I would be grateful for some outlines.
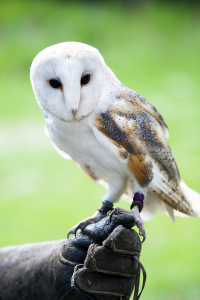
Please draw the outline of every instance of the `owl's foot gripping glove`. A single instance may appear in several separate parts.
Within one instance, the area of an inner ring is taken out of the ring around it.
[[[108,212],[112,211],[113,209],[113,205],[110,201],[106,200],[105,199],[102,203],[102,204],[97,210],[97,211],[93,216],[86,219],[82,221],[74,226],[68,231],[67,238],[69,238],[70,234],[74,234],[76,238],[76,234],[79,229],[83,230],[85,227],[93,223],[97,223],[99,221],[108,214]]]
[[[139,299],[138,292],[141,267],[143,271],[143,289],[146,277],[145,272],[139,260],[141,248],[141,242],[136,232],[126,228],[131,228],[133,220],[125,215],[118,215],[113,217],[112,223],[109,216],[94,224],[90,224],[85,229],[77,231],[77,237],[73,237],[68,240],[64,240],[34,244],[7,247],[0,249],[0,300],[34,300],[36,299],[45,300],[117,300],[121,299],[129,300],[135,286],[134,296],[134,300]]]
[[[129,300],[135,286],[134,300],[139,299],[140,295],[139,292],[140,268],[143,272],[143,282],[142,291],[144,287],[146,279],[146,274],[144,269],[139,260],[141,249],[141,242],[137,233],[133,230],[128,229],[124,227],[131,227],[132,218],[125,215],[119,215],[114,217],[110,224],[110,216],[104,218],[96,224],[92,224],[88,226],[82,231],[77,233],[77,237],[72,237],[70,248],[72,246],[80,249],[88,244],[87,238],[90,238],[90,243],[84,263],[76,266],[72,278],[72,288],[81,293],[83,292],[92,297],[87,299],[106,300],[118,300],[120,299]],[[83,245],[83,236],[87,242]],[[72,261],[72,256],[66,258]],[[77,298],[69,298],[66,296],[65,300]]]
[[[146,236],[143,222],[140,215],[141,210],[142,212],[143,206],[144,195],[139,193],[135,193],[132,204],[131,205],[131,211],[128,211],[123,209],[119,207],[114,208],[110,215],[110,220],[112,219],[113,215],[123,214],[129,216],[127,215],[132,216],[133,220],[134,218],[134,222],[133,226],[136,225],[139,229],[139,235],[143,237],[143,241],[141,242],[144,242],[146,238]]]

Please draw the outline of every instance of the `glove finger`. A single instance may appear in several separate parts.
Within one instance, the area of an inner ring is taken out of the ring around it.
[[[139,238],[137,233],[133,230],[129,230],[125,228],[121,225],[117,226],[113,231],[103,243],[103,246],[94,245],[94,244],[89,247],[87,256],[84,263],[85,267],[98,271],[111,274],[116,274],[121,275],[127,277],[132,277],[137,273],[138,264],[133,256],[135,256],[139,258],[141,250],[141,242]]]
[[[111,250],[108,248],[101,246],[91,245],[88,251],[88,254],[83,265],[87,268],[91,269],[95,271],[116,275],[120,275],[126,277],[130,277],[128,278],[134,277],[137,272],[138,267],[138,263],[136,261],[132,256],[120,254]]]
[[[87,250],[83,249],[85,248],[77,247],[77,246],[73,244],[71,240],[67,240],[65,244],[63,244],[59,252],[59,259],[62,263],[66,264],[71,265],[83,264],[85,259],[87,255]]]
[[[103,241],[103,246],[107,247],[116,252],[122,253],[124,254],[135,255],[139,257],[140,255],[142,244],[138,235],[132,228],[132,230],[124,228],[121,224],[118,227],[114,229],[112,233],[109,235],[107,239]]]
[[[130,296],[134,287],[135,279],[135,277],[131,278],[128,278],[115,275],[106,274],[94,271],[86,268],[81,265],[75,267],[74,272],[72,279],[72,285],[73,285],[82,290],[92,295],[102,295],[109,296],[109,300],[111,295],[119,298],[122,297],[126,297]]]
[[[85,259],[87,255],[88,248],[89,248],[91,244],[96,244],[96,241],[92,239],[86,235],[80,233],[75,236],[77,237],[73,236],[68,240],[66,242],[62,247],[60,251],[60,259],[63,263],[67,263],[69,261],[74,263],[75,264],[83,264]]]

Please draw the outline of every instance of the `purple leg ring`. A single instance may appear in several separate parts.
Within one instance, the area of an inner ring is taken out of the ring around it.
[[[133,201],[131,205],[131,209],[133,209],[134,206],[137,205],[139,209],[139,212],[141,212],[143,208],[143,205],[144,195],[137,192],[137,193],[134,194]]]

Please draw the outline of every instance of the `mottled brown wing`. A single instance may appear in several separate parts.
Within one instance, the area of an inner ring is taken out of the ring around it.
[[[102,134],[108,138],[110,143],[115,146],[114,155],[118,155],[120,159],[126,161],[126,165],[130,173],[137,181],[142,188],[147,187],[154,192],[157,196],[171,207],[189,215],[194,215],[190,205],[184,196],[180,186],[180,174],[172,152],[167,140],[166,135],[167,126],[163,118],[153,106],[144,98],[126,87],[122,87],[111,107],[107,110],[96,116],[94,125]],[[110,145],[110,150],[114,147]]]

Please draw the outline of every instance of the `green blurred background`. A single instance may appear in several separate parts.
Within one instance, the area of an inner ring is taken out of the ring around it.
[[[147,98],[162,114],[170,129],[170,142],[183,179],[190,187],[200,192],[199,180],[200,158],[200,32],[200,10],[196,2],[188,2],[148,1],[112,1],[108,2],[94,1],[77,2],[53,1],[39,1],[2,1],[0,9],[0,246],[52,240],[65,238],[67,231],[76,223],[94,213],[105,193],[104,188],[91,182],[79,168],[71,161],[66,161],[58,155],[43,132],[44,120],[35,100],[29,80],[29,69],[34,56],[47,46],[65,41],[78,41],[89,44],[99,49],[108,65],[122,82]],[[193,218],[177,218],[174,225],[168,216],[162,216],[158,213],[155,218],[145,224],[147,239],[143,246],[141,260],[146,268],[148,275],[146,288],[142,296],[142,300],[179,300],[200,299],[200,221]],[[128,209],[128,205],[122,199],[118,205]]]

